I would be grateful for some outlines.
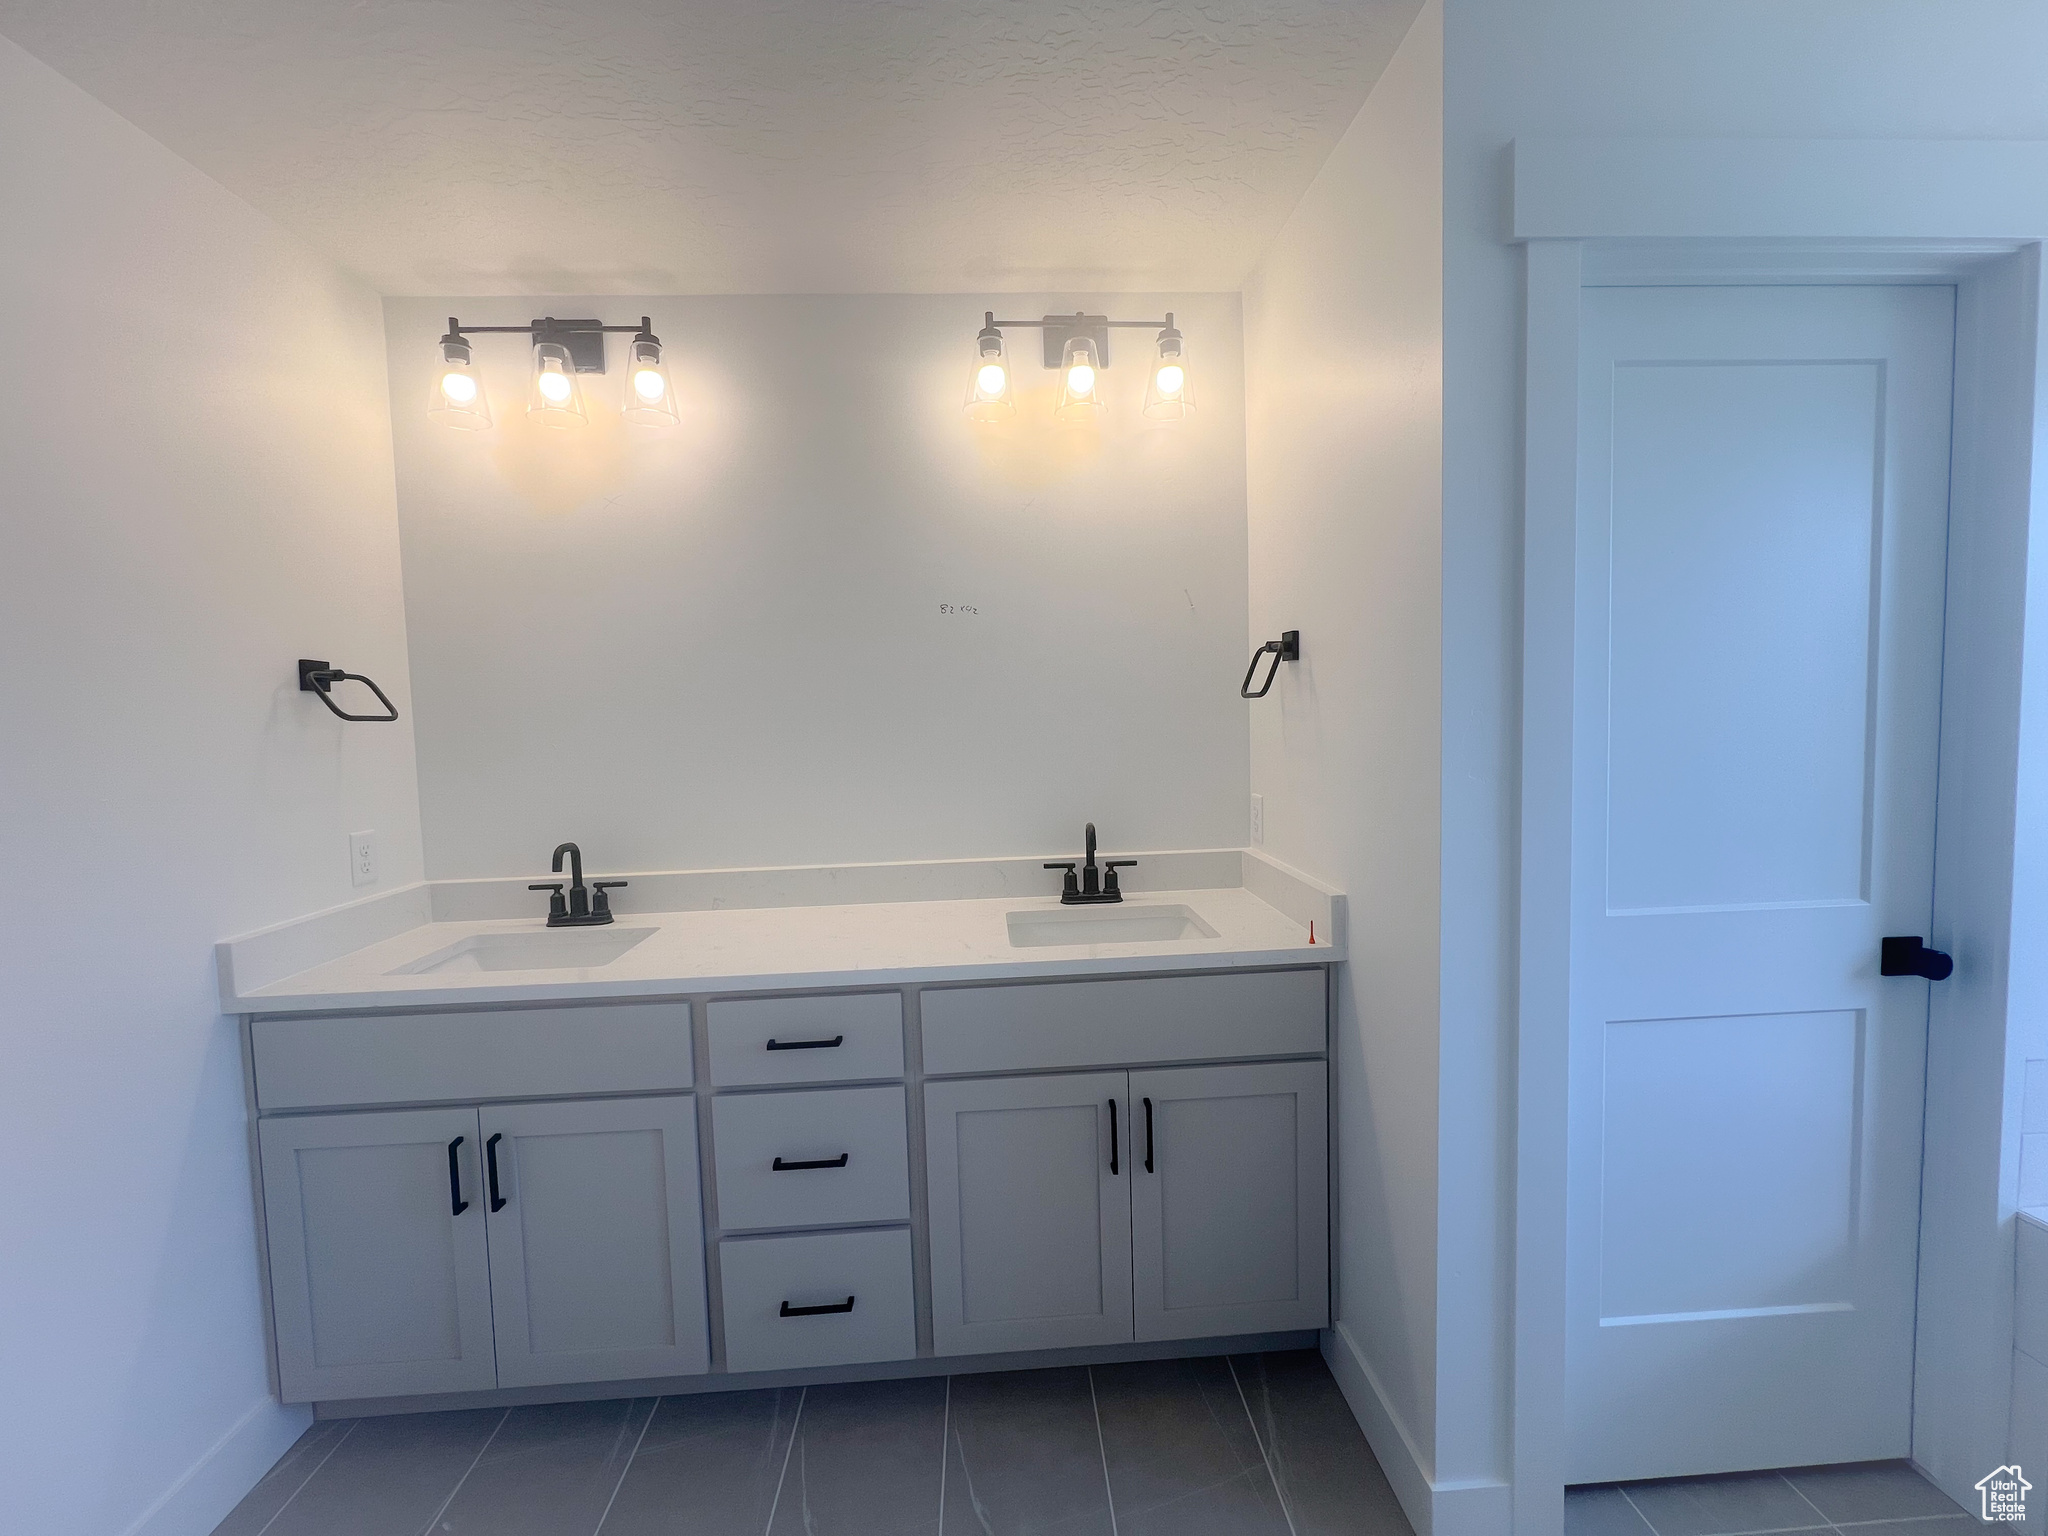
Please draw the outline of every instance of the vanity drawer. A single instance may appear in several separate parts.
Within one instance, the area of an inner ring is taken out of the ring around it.
[[[896,993],[718,1001],[707,1005],[711,1081],[719,1085],[790,1084],[903,1076],[904,1069],[901,995]]]
[[[285,1016],[257,1019],[251,1026],[258,1105],[263,1110],[431,1101],[570,1096],[618,1092],[668,1092],[693,1085],[689,1003],[666,1002],[405,1015]]]
[[[723,1229],[848,1225],[909,1220],[906,1090],[892,1086],[719,1096],[712,1102],[719,1226]],[[843,1166],[792,1168],[787,1164],[843,1160]]]
[[[734,1373],[914,1358],[917,1352],[910,1232],[905,1228],[873,1231],[721,1240],[720,1252],[727,1369]],[[851,1298],[851,1309],[787,1316],[784,1308],[841,1307]]]
[[[929,1076],[1287,1055],[1322,1055],[1326,1050],[1326,979],[1322,967],[1280,971],[924,990],[921,999],[924,1067]]]

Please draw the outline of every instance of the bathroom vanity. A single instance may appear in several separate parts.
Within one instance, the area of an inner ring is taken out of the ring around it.
[[[1265,899],[1240,886],[1136,894],[1091,927],[1043,895],[620,914],[616,929],[548,934],[531,918],[381,923],[398,931],[271,982],[259,973],[365,936],[362,915],[333,922],[326,941],[278,933],[222,946],[223,988],[243,1024],[278,1388],[283,1399],[364,1408],[648,1392],[960,1369],[965,1358],[1124,1359],[1317,1330],[1328,1320],[1327,941],[1334,894],[1255,869]],[[479,900],[474,890],[414,898],[417,913]],[[609,959],[539,946],[613,941]],[[655,902],[662,878],[634,876]]]

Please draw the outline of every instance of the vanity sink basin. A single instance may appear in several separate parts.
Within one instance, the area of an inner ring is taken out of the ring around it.
[[[599,968],[615,961],[657,931],[653,927],[615,928],[502,932],[471,935],[388,973],[394,975],[441,974]]]
[[[1216,931],[1184,904],[1145,904],[1017,910],[1006,914],[1011,946],[1030,947],[1164,942],[1217,937]]]

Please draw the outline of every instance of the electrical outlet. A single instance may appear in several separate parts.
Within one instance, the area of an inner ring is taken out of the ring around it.
[[[1265,831],[1264,822],[1264,798],[1262,794],[1251,794],[1250,799],[1250,817],[1249,821],[1251,842],[1255,845],[1263,845]]]
[[[376,837],[375,831],[363,831],[349,834],[352,885],[359,887],[374,884],[377,878]]]

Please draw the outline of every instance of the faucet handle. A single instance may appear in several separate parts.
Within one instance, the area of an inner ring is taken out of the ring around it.
[[[1124,860],[1103,860],[1103,867],[1105,872],[1104,887],[1104,895],[1120,896],[1120,885],[1116,872],[1119,868],[1135,866],[1138,862],[1135,858]]]
[[[530,884],[527,889],[538,891],[544,890],[550,892],[549,918],[552,920],[566,915],[566,906],[563,894],[564,884],[560,882]]]
[[[592,902],[591,908],[593,915],[610,913],[609,898],[605,893],[608,889],[626,887],[630,883],[625,880],[612,880],[591,882]]]
[[[1076,873],[1076,861],[1056,861],[1044,863],[1044,868],[1064,870],[1063,899],[1078,895],[1079,889]]]

